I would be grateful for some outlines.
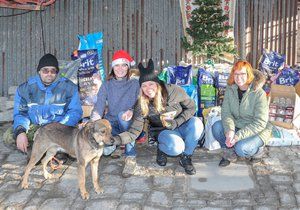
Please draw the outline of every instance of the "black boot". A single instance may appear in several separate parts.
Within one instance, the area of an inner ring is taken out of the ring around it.
[[[157,148],[157,155],[156,160],[157,164],[161,166],[165,166],[167,163],[167,158],[166,154],[159,150],[159,148]]]
[[[193,165],[192,164],[191,155],[187,155],[183,153],[180,158],[180,162],[179,160],[180,165],[184,168],[186,173],[190,175],[194,175],[196,172],[196,171]]]
[[[229,165],[230,163],[231,162],[227,159],[223,157],[222,158],[219,164],[220,167],[225,167]]]
[[[263,145],[261,148],[260,146],[256,154],[253,155],[250,160],[251,163],[257,163],[261,162],[266,153],[265,148]]]

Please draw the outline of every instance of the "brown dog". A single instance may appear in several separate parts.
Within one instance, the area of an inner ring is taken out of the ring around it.
[[[25,171],[21,185],[22,188],[28,188],[28,177],[31,170],[41,158],[45,152],[47,152],[45,157],[41,160],[45,179],[51,178],[52,175],[46,169],[48,163],[56,153],[59,148],[63,148],[69,155],[77,159],[78,167],[78,178],[81,195],[83,199],[88,199],[90,194],[86,191],[85,182],[85,169],[88,163],[91,162],[91,169],[94,188],[97,193],[102,193],[103,191],[98,182],[98,163],[103,152],[104,144],[111,144],[111,127],[110,122],[104,119],[101,119],[94,122],[89,122],[80,131],[78,128],[66,126],[59,123],[52,123],[39,128],[34,137],[34,142],[31,157]]]

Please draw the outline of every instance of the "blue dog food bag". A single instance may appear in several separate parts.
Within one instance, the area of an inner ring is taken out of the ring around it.
[[[79,50],[86,50],[97,49],[98,57],[99,69],[102,81],[104,81],[106,77],[105,71],[104,69],[102,53],[103,45],[103,33],[101,32],[96,32],[98,33],[87,34],[86,36],[82,35],[78,35],[79,43],[78,51]]]
[[[260,61],[259,65],[259,69],[266,74],[269,75],[277,74],[279,70],[283,68],[284,67],[285,57],[286,56],[281,55],[278,53],[273,51],[269,51],[265,49],[264,48]]]
[[[290,68],[291,67],[285,67],[279,74],[277,78],[276,79],[276,84],[283,85],[291,86],[295,86],[299,81],[300,77],[300,72],[298,70]]]
[[[196,105],[196,113],[198,113],[198,97],[197,86],[192,84],[190,85],[184,85],[180,87],[183,88],[189,97],[194,100],[194,101]]]
[[[167,83],[170,84],[175,84],[180,86],[184,85],[188,85],[192,84],[192,65],[190,65],[186,67],[182,66],[171,66],[167,68]]]
[[[97,94],[100,87],[102,83],[101,80],[101,76],[99,72],[99,68],[98,55],[97,50],[78,50],[78,55],[80,59],[80,65],[77,73],[78,79],[79,90],[80,98],[82,105],[93,105],[96,103],[97,99]]]
[[[215,71],[215,77],[217,92],[217,105],[220,106],[221,106],[224,99],[225,91],[227,85],[227,81],[229,77],[230,73],[226,72],[221,72]]]
[[[202,109],[215,106],[216,104],[216,90],[215,86],[214,77],[212,73],[208,71],[207,72],[204,68],[200,68],[198,71],[198,78],[199,98],[199,115],[200,117],[202,113]]]

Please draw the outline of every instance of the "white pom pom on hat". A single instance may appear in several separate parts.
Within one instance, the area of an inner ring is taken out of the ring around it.
[[[129,53],[124,50],[119,50],[115,52],[112,59],[112,63],[111,66],[113,67],[118,64],[124,64],[124,63],[128,65],[130,67],[134,65],[135,65],[135,61],[133,59],[129,54]]]

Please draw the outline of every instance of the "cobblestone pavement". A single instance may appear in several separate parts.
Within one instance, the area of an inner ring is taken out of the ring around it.
[[[29,210],[40,209],[106,209],[180,209],[258,209],[262,210],[273,209],[300,209],[300,146],[286,147],[276,147],[268,148],[268,155],[262,163],[251,164],[246,161],[239,161],[239,164],[249,165],[250,175],[254,182],[254,188],[237,192],[214,192],[193,190],[189,186],[189,181],[191,176],[185,175],[183,168],[178,163],[179,158],[168,158],[168,163],[166,167],[159,167],[155,162],[156,148],[146,145],[138,145],[138,169],[134,176],[126,179],[121,176],[123,164],[123,158],[118,159],[102,158],[99,166],[100,182],[104,189],[104,194],[97,194],[93,191],[89,167],[87,169],[87,189],[90,193],[90,199],[86,201],[82,200],[78,189],[77,180],[76,162],[66,165],[61,169],[54,172],[59,178],[47,180],[42,175],[41,166],[36,166],[29,176],[29,188],[25,190],[20,189],[19,185],[27,160],[26,156],[16,150],[4,146],[1,139],[0,148],[0,209],[25,209]],[[193,163],[214,162],[219,162],[221,153],[210,153],[198,147],[193,157]],[[197,170],[197,174],[202,173]]]

